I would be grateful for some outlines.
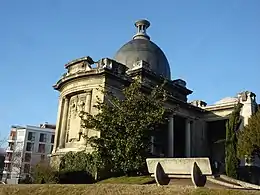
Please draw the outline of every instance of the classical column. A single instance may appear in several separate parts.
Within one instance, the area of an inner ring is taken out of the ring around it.
[[[168,157],[174,157],[174,119],[173,115],[171,115],[169,116],[168,131]]]
[[[83,110],[87,113],[91,113],[91,106],[92,94],[92,90],[88,90],[87,92],[86,90],[86,95],[85,106],[85,110]],[[83,134],[85,135],[89,134],[87,132],[87,129],[83,129]],[[81,138],[79,139],[83,141],[82,142],[85,146],[86,142],[86,139],[81,139]],[[82,133],[82,130],[81,131]]]
[[[186,157],[190,157],[191,155],[191,123],[190,119],[186,119],[186,123],[185,134],[186,138],[185,136],[185,151]]]
[[[91,103],[92,95],[92,91],[86,91],[86,95],[85,108],[85,112],[90,113],[91,109]]]
[[[68,113],[69,103],[69,99],[66,97],[64,97],[64,102],[63,113],[62,117],[61,130],[59,144],[59,148],[64,148],[65,146],[66,133],[67,123]]]
[[[55,153],[59,143],[59,139],[61,127],[62,115],[63,99],[64,98],[59,97],[59,102],[58,106],[57,119],[56,123],[55,136],[54,145],[52,153]]]

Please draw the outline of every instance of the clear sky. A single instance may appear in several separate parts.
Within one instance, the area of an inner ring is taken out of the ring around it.
[[[133,24],[137,19],[144,18],[148,19],[151,23],[148,33],[153,41],[163,49],[171,66],[172,79],[180,78],[186,80],[188,88],[194,90],[193,94],[189,96],[189,100],[196,99],[201,99],[211,104],[227,96],[235,96],[239,91],[250,90],[260,96],[259,80],[260,66],[260,0],[162,0],[158,1],[152,0],[102,0],[91,1],[87,0],[37,0],[0,0],[0,66],[1,70],[0,83],[0,127],[1,137],[6,136],[10,130],[10,126],[16,124],[23,125],[28,124],[35,125],[47,121],[51,123],[56,123],[58,92],[54,91],[52,86],[64,72],[64,64],[73,59],[89,55],[95,60],[105,57],[112,57],[121,46],[132,38],[136,30]]]

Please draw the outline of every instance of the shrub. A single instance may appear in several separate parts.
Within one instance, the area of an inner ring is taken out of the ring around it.
[[[259,110],[249,119],[248,124],[248,125],[244,127],[244,129],[239,133],[238,140],[238,154],[240,158],[245,158],[243,157],[248,156],[249,158],[256,155],[260,157],[260,110]]]
[[[19,180],[19,184],[32,184],[32,179],[30,175],[28,174],[27,173],[26,177]]]
[[[226,154],[225,160],[226,172],[227,176],[235,178],[237,178],[237,171],[239,163],[239,161],[237,157],[237,134],[241,121],[240,116],[240,112],[242,105],[240,104],[238,104],[233,111],[230,116],[229,119],[226,124],[226,133],[225,152],[225,156]]]
[[[79,152],[69,152],[64,155],[61,160],[60,173],[59,172],[60,183],[92,183],[95,181],[95,177],[97,170],[94,155],[92,154],[86,153],[85,151],[81,151]]]
[[[53,169],[49,164],[44,162],[41,162],[35,166],[32,171],[32,175],[33,183],[39,184],[48,183],[59,183],[59,176],[58,172]]]

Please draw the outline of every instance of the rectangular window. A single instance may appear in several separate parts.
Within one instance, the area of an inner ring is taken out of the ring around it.
[[[7,163],[3,166],[6,166],[3,168],[7,171],[10,171],[11,165],[12,164]]]
[[[24,164],[24,173],[30,173],[30,164]]]
[[[8,145],[8,149],[10,150],[14,150],[14,143],[10,142]]]
[[[25,153],[25,156],[24,161],[26,162],[30,162],[31,160],[31,153]]]
[[[47,134],[45,134],[41,133],[40,135],[39,142],[46,142],[47,140]]]
[[[27,140],[30,141],[35,141],[35,133],[33,132],[28,132],[28,136]]]
[[[51,143],[54,143],[55,135],[52,135],[51,138]]]
[[[26,149],[26,151],[33,151],[33,148],[34,144],[29,142],[27,142]]]
[[[45,144],[39,144],[38,151],[40,153],[45,153]]]
[[[5,157],[5,160],[8,161],[12,161],[12,153],[7,153]]]

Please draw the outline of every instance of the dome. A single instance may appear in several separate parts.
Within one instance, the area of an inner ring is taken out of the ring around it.
[[[150,23],[146,20],[140,20],[135,23],[135,25],[137,28],[137,34],[132,38],[134,39],[130,41],[121,47],[117,52],[114,58],[117,61],[125,65],[130,69],[134,68],[134,63],[141,60],[145,61],[145,62],[149,63],[151,71],[168,79],[170,79],[170,67],[167,59],[165,55],[161,49],[154,43],[150,41],[150,37],[146,34],[146,30],[150,25]]]

